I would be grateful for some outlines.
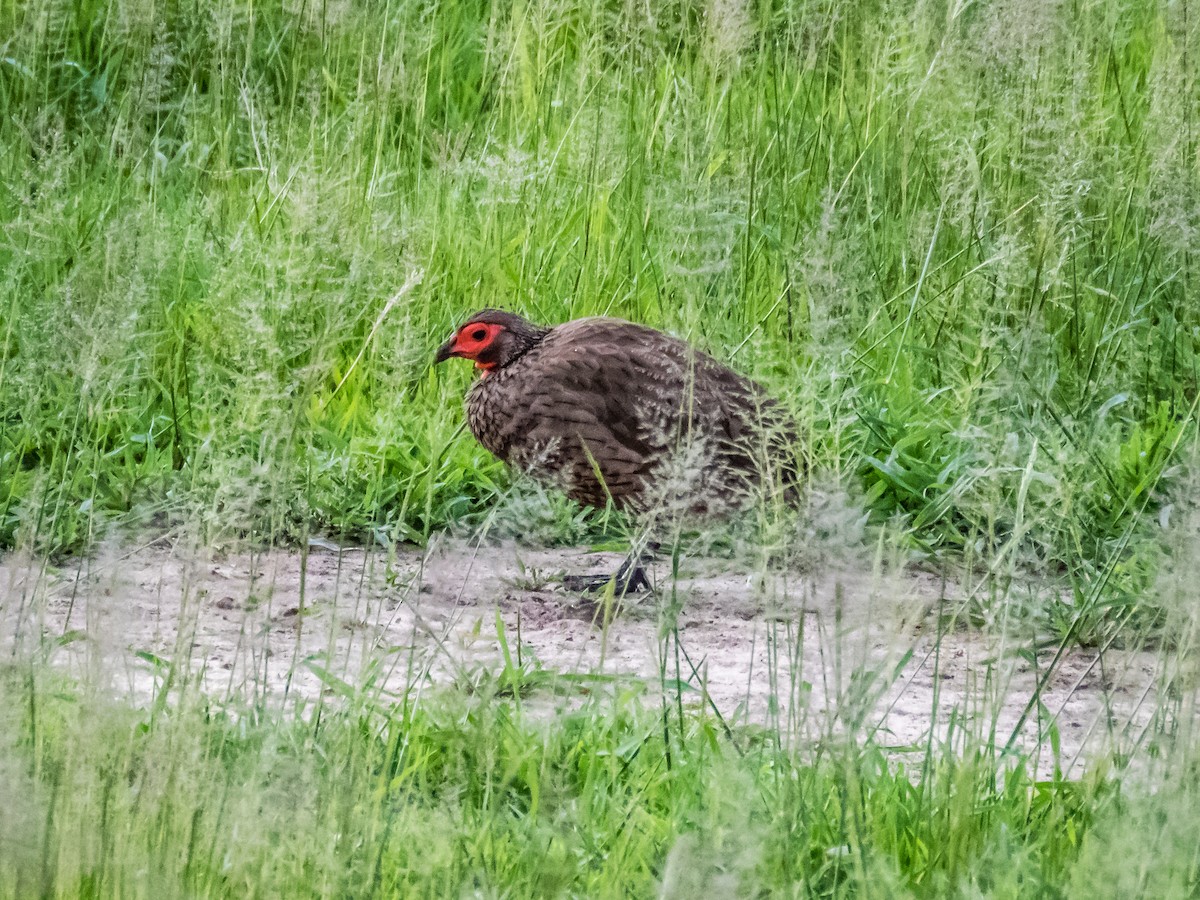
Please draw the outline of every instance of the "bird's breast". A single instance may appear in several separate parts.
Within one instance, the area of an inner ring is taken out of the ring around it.
[[[466,396],[466,408],[468,424],[476,439],[488,450],[502,460],[510,461],[514,434],[524,427],[524,420],[528,414],[527,406],[522,402],[523,391],[519,374],[504,368],[487,374],[476,381]]]

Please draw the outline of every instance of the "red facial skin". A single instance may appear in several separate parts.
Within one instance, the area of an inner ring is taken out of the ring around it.
[[[485,351],[503,329],[503,325],[484,323],[469,323],[461,328],[451,340],[446,351],[446,355],[473,360],[477,368],[483,370],[484,376],[498,364],[494,361],[486,362],[479,360],[479,355]]]

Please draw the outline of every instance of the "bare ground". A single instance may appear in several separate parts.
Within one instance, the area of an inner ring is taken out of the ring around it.
[[[204,689],[219,699],[305,700],[349,684],[397,695],[496,677],[508,655],[533,671],[573,675],[556,686],[545,677],[547,710],[578,701],[583,693],[629,690],[673,696],[679,684],[682,702],[719,714],[729,725],[759,724],[780,728],[790,741],[868,734],[897,751],[924,749],[929,740],[993,739],[1035,753],[1042,775],[1059,765],[1072,774],[1097,754],[1135,747],[1154,716],[1162,655],[1146,652],[1070,650],[1046,677],[1054,647],[1038,651],[1003,627],[969,628],[960,625],[968,591],[918,571],[883,576],[843,570],[804,575],[733,572],[730,560],[687,560],[673,582],[668,561],[655,567],[656,596],[627,602],[605,621],[605,606],[564,592],[554,577],[564,571],[612,571],[620,558],[578,550],[534,550],[447,543],[423,553],[325,549],[222,554],[160,543],[141,547],[118,546],[62,567],[16,555],[0,563],[0,645],[6,656],[40,652],[72,674],[144,702],[162,681],[169,660],[185,660]]]

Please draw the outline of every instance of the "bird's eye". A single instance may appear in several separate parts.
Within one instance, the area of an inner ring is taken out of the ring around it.
[[[482,341],[486,336],[488,332],[484,329],[476,329],[471,335],[471,339],[477,341]]]

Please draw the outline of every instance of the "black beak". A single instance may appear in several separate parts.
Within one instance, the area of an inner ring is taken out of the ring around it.
[[[446,341],[437,351],[434,358],[434,364],[441,363],[449,359],[453,356],[453,347],[457,338],[456,334]]]

